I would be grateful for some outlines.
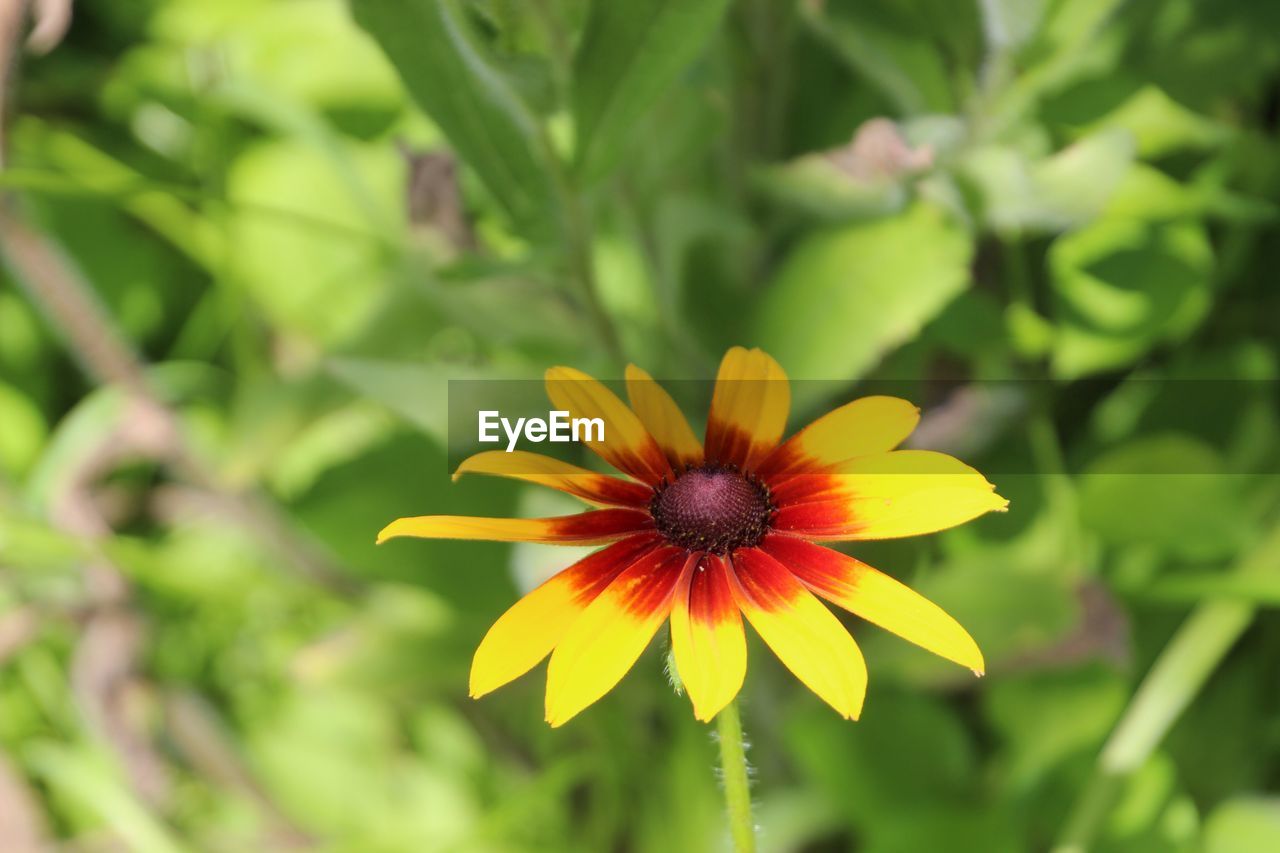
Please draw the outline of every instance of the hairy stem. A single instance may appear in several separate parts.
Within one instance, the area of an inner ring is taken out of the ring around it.
[[[736,700],[726,706],[716,717],[725,797],[735,853],[755,853],[755,838],[751,807],[748,769],[739,710]]]

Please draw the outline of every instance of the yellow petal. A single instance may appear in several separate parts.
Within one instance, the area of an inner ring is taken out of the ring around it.
[[[678,585],[670,622],[672,649],[679,677],[693,705],[696,719],[709,722],[738,694],[745,676],[747,660],[745,638],[739,608],[732,592],[728,566],[719,556],[709,555],[690,569]]]
[[[590,555],[554,576],[519,600],[493,624],[477,649],[473,661],[470,679],[470,695],[477,698],[515,679],[536,665],[550,653],[576,619],[619,574],[655,547],[660,540],[656,534],[640,534],[619,541]]]
[[[760,476],[777,477],[800,471],[820,471],[849,459],[893,450],[914,430],[920,419],[919,409],[909,401],[887,396],[871,396],[855,400],[824,415],[808,425],[775,450],[761,466]]]
[[[833,468],[830,474],[813,475],[801,474],[772,488],[772,498],[779,507],[774,527],[812,539],[833,540],[866,540],[896,538],[930,533],[954,527],[990,511],[1004,510],[1008,503],[980,473],[950,456],[930,451],[906,450],[855,458]]]
[[[744,614],[760,636],[792,673],[845,718],[858,719],[866,692],[867,672],[863,657],[852,637],[831,612],[781,564],[757,548],[744,548],[735,552],[732,557],[735,580],[733,591]]]
[[[558,409],[568,411],[573,418],[600,418],[604,424],[604,437],[602,441],[587,442],[587,446],[616,468],[650,485],[656,484],[665,476],[670,477],[670,469],[662,451],[632,410],[605,386],[583,372],[567,367],[553,367],[546,372],[545,382],[549,398]]]
[[[510,542],[518,541],[554,544],[603,544],[652,527],[652,521],[647,512],[619,509],[603,509],[569,516],[535,519],[517,519],[456,516],[428,516],[400,518],[388,525],[378,534],[377,543],[401,536],[438,539],[459,539]]]
[[[681,411],[669,394],[642,369],[629,364],[626,371],[627,390],[631,406],[641,422],[662,449],[673,468],[680,470],[702,463],[703,448]]]
[[[751,469],[774,449],[783,434],[789,411],[790,393],[786,375],[776,361],[759,349],[748,350],[735,346],[727,352],[720,365],[709,415],[706,437],[705,456],[708,461],[728,463]]]
[[[935,604],[900,582],[849,556],[790,536],[771,535],[760,546],[819,596],[931,652],[966,667],[980,675],[985,671],[982,653],[968,632],[953,618]]]
[[[638,658],[669,613],[675,587],[687,558],[683,550],[667,547],[649,553],[622,573],[580,615],[557,645],[549,663],[546,699],[546,721],[557,728],[600,698],[617,684]]]
[[[505,477],[543,485],[565,492],[593,504],[638,507],[647,507],[653,496],[652,489],[641,484],[594,472],[544,455],[523,451],[485,451],[474,455],[463,461],[454,473],[454,480],[467,472]]]

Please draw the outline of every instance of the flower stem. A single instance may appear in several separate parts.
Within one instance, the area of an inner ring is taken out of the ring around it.
[[[592,254],[593,234],[582,191],[564,157],[554,144],[547,122],[538,125],[537,137],[547,164],[560,215],[561,235],[566,247],[570,275],[576,285],[585,311],[609,357],[620,371],[627,362],[617,330],[601,300]],[[570,45],[554,5],[544,0],[538,0],[531,7],[545,33],[552,52],[552,70],[553,82],[562,106],[567,107],[568,94],[572,86],[572,58]]]
[[[599,296],[599,285],[594,268],[594,261],[591,254],[592,238],[591,226],[580,197],[576,189],[563,178],[562,189],[562,203],[564,207],[571,266],[588,314],[607,353],[619,368],[627,361],[616,329]]]
[[[735,853],[754,853],[756,848],[750,796],[748,769],[738,704],[735,700],[722,709],[716,718],[726,803]]]

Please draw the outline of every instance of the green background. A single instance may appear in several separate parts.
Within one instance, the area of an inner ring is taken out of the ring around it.
[[[868,625],[845,619],[868,656],[871,684],[862,721],[842,722],[753,640],[743,703],[763,851],[1270,851],[1280,849],[1280,494],[1276,388],[1280,252],[1280,5],[1264,0],[800,0],[140,0],[80,3],[66,41],[12,69],[0,253],[0,847],[55,840],[76,850],[713,851],[728,847],[711,734],[667,684],[663,635],[617,689],[561,730],[543,724],[541,669],[478,703],[465,697],[469,656],[486,628],[531,582],[572,559],[568,549],[372,539],[395,516],[434,513],[529,516],[573,511],[572,501],[502,481],[447,478],[447,379],[535,380],[553,363],[616,379],[629,360],[666,379],[708,379],[727,345],[764,346],[798,382],[790,429],[887,378],[927,410],[931,441],[987,471],[1012,508],[946,534],[849,550],[933,597],[972,631],[990,664],[981,681]]]

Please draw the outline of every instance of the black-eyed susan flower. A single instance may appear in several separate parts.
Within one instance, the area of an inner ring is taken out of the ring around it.
[[[949,456],[931,451],[894,449],[916,428],[920,411],[906,400],[883,396],[866,397],[838,407],[782,442],[790,401],[789,384],[780,366],[761,350],[731,349],[721,362],[703,443],[699,441],[668,393],[639,368],[629,367],[625,376],[630,408],[598,381],[572,368],[556,367],[545,374],[551,403],[575,417],[604,419],[605,439],[588,446],[627,477],[614,477],[527,452],[484,451],[464,461],[455,472],[503,476],[551,486],[599,507],[576,515],[536,519],[431,516],[396,519],[379,534],[378,541],[404,536],[605,546],[557,574],[521,599],[492,626],[474,656],[470,694],[479,697],[523,675],[549,655],[545,719],[558,727],[607,693],[631,667],[668,618],[674,662],[698,719],[709,720],[736,697],[745,677],[746,647],[742,615],[798,679],[847,719],[859,717],[868,677],[860,648],[819,597],[981,675],[985,665],[971,635],[939,607],[887,575],[851,557],[816,543],[897,538],[941,531],[1008,505],[980,473]]]

